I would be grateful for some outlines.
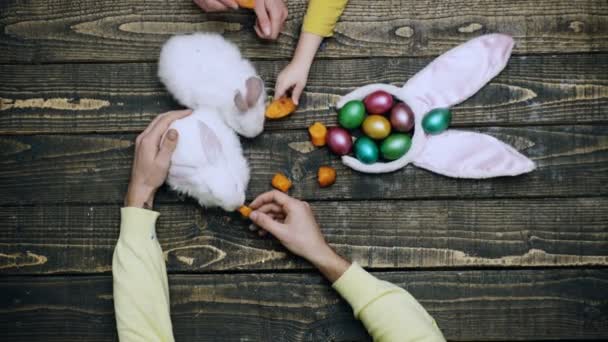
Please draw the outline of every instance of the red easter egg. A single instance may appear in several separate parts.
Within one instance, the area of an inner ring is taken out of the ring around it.
[[[364,102],[366,109],[369,114],[381,114],[385,113],[389,111],[393,105],[393,99],[392,95],[385,91],[379,90],[372,93],[365,97]]]
[[[346,130],[342,128],[338,127],[333,127],[328,129],[326,138],[326,142],[328,147],[334,154],[342,156],[350,153],[352,149],[352,139],[350,133]]]
[[[398,103],[392,108],[390,116],[390,120],[392,127],[395,131],[402,132],[407,132],[411,131],[414,126],[415,122],[413,111],[411,109],[406,103]]]

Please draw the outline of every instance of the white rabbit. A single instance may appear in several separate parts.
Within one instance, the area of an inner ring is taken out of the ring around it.
[[[167,182],[174,190],[195,197],[201,205],[208,207],[218,206],[228,211],[234,210],[244,203],[250,172],[238,138],[234,131],[247,137],[253,137],[262,132],[264,123],[264,113],[265,93],[263,81],[259,78],[250,62],[242,58],[240,52],[235,46],[216,34],[197,33],[192,35],[176,36],[166,42],[160,54],[158,74],[161,80],[176,99],[182,104],[194,110],[192,115],[174,122],[171,127],[179,131],[179,140],[173,156]]]
[[[242,57],[237,47],[218,34],[204,33],[197,33],[189,35],[174,36],[165,43],[160,54],[158,76],[177,101],[188,108],[194,109],[204,106],[215,108],[219,113],[227,125],[234,129],[237,133],[246,137],[255,137],[263,131],[266,94],[263,82],[250,62]]]
[[[372,84],[357,89],[341,98],[336,106],[340,108],[349,101],[355,99],[362,99],[374,91],[383,90],[408,104],[415,115],[415,129],[410,150],[399,159],[385,163],[365,164],[350,156],[342,156],[343,163],[355,170],[368,173],[383,173],[398,170],[411,162],[415,165],[446,176],[464,178],[485,178],[501,176],[513,176],[532,171],[535,167],[534,163],[510,146],[488,135],[484,134],[450,129],[438,135],[426,135],[422,127],[423,115],[435,108],[448,108],[461,102],[472,96],[501,71],[506,66],[514,43],[510,36],[499,34],[489,34],[471,40],[441,55],[409,80],[402,88],[383,84]]]
[[[167,182],[174,190],[196,198],[202,206],[211,207],[218,206],[227,211],[233,211],[245,202],[245,193],[249,179],[249,168],[242,152],[240,142],[237,136],[221,119],[214,110],[203,107],[195,110],[192,115],[174,122],[171,126],[179,132],[178,144],[173,154]]]

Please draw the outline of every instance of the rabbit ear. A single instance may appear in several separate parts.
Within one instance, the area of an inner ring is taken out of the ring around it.
[[[262,93],[264,86],[263,81],[258,77],[253,76],[246,80],[246,99],[247,107],[250,108],[254,106],[257,102],[259,98]]]
[[[236,106],[239,111],[243,112],[247,111],[248,107],[246,102],[241,92],[237,90],[234,98],[234,102]]]
[[[489,135],[479,133],[454,130],[449,130],[437,135],[428,136],[424,149],[414,158],[413,163],[417,166],[447,176],[461,178],[486,178],[502,176],[513,176],[529,172],[535,168],[535,164],[529,159],[510,146]]]
[[[199,121],[199,127],[203,152],[205,161],[209,164],[213,164],[217,159],[221,157],[222,153],[222,146],[220,140],[215,133],[208,125],[204,123]]]
[[[403,93],[421,103],[415,106],[427,109],[438,108],[448,108],[465,100],[473,95],[500,72],[506,65],[510,56],[514,43],[513,39],[509,36],[501,34],[491,34],[476,38],[456,47],[440,56],[410,79],[403,87]]]

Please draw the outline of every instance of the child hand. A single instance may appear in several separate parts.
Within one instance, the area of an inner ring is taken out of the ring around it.
[[[275,90],[275,99],[285,95],[291,88],[291,97],[294,103],[298,105],[300,97],[306,85],[309,71],[309,66],[302,63],[292,62],[284,68],[278,75]]]
[[[197,4],[203,11],[207,12],[211,12],[226,11],[230,9],[238,9],[239,6],[235,0],[194,0],[195,4]]]
[[[256,24],[254,28],[258,36],[263,39],[276,40],[278,37],[281,30],[283,30],[284,24],[288,14],[287,8],[283,0],[257,0],[255,3],[255,11],[257,18]]]

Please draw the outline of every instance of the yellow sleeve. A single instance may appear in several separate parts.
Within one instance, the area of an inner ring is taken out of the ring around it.
[[[121,220],[120,235],[114,251],[112,268],[113,278],[114,303],[118,335],[121,342],[136,341],[148,342],[159,341],[174,341],[170,316],[168,282],[165,264],[161,248],[156,238],[155,225],[158,216],[158,212],[136,208],[129,207],[121,209]]]
[[[306,14],[304,18],[303,29],[304,32],[312,33],[324,37],[328,37],[332,35],[337,22],[343,11],[348,1],[349,0],[310,0]]]
[[[361,320],[375,342],[402,341],[446,341],[433,319],[419,303],[407,291],[388,282],[379,280],[368,273],[354,262],[349,269],[332,285],[352,307],[356,318]]]

